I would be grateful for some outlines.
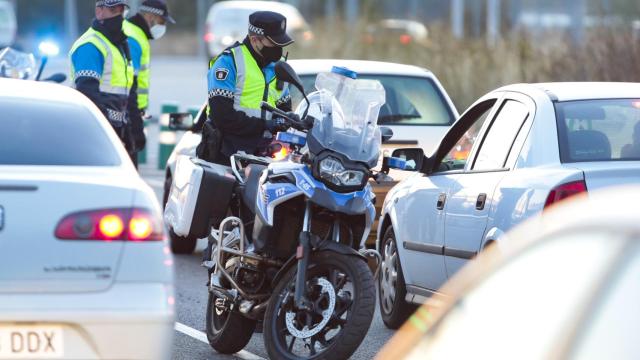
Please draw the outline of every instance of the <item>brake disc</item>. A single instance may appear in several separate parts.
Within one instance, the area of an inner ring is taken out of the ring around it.
[[[305,325],[302,329],[298,329],[294,323],[296,316],[296,312],[288,311],[285,315],[285,322],[288,330],[291,335],[297,338],[303,339],[311,337],[320,332],[328,323],[335,309],[336,301],[336,294],[332,284],[327,280],[323,278],[318,278],[315,285],[319,285],[321,287],[320,294],[328,294],[329,302],[327,309],[322,311],[322,320],[317,325],[310,328]]]

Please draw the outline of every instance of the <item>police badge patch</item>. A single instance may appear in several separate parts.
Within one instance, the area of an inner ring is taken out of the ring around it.
[[[224,68],[220,68],[215,70],[215,76],[216,80],[223,81],[227,78],[229,70]]]

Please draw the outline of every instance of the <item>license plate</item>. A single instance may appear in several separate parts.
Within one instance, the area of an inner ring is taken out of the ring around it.
[[[59,326],[39,325],[0,325],[0,359],[42,359],[59,358],[63,356],[63,328]]]

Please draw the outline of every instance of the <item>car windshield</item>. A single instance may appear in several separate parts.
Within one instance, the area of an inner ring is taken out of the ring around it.
[[[378,120],[378,125],[412,125],[435,126],[449,126],[455,121],[455,117],[443,94],[431,79],[423,77],[415,77],[396,75],[367,75],[359,75],[358,79],[368,79],[380,81],[385,90],[385,104],[381,107]],[[307,92],[314,88],[315,75],[302,75],[300,77]],[[290,86],[294,108],[302,100],[302,96],[298,90]]]
[[[315,85],[317,91],[308,95],[310,103],[308,114],[316,119],[310,134],[322,147],[342,154],[352,160],[367,163],[372,167],[377,164],[381,142],[380,130],[377,124],[378,113],[385,97],[384,87],[377,80],[353,79],[332,73],[319,73]],[[295,112],[302,117],[306,108],[306,104],[302,103]]]
[[[640,99],[608,99],[604,100],[589,100],[558,102],[556,108],[557,121],[562,162],[602,161],[621,160],[640,160]]]
[[[0,99],[0,107],[2,111],[0,115],[0,165],[47,165],[70,166],[115,166],[121,163],[120,157],[104,130],[90,111],[78,105],[49,102],[34,103],[33,101],[10,99]]]

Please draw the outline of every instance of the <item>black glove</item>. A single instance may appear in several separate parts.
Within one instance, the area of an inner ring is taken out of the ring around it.
[[[266,127],[270,132],[275,133],[281,131],[285,131],[290,127],[290,123],[288,119],[281,117],[274,116],[271,120],[266,120]]]

